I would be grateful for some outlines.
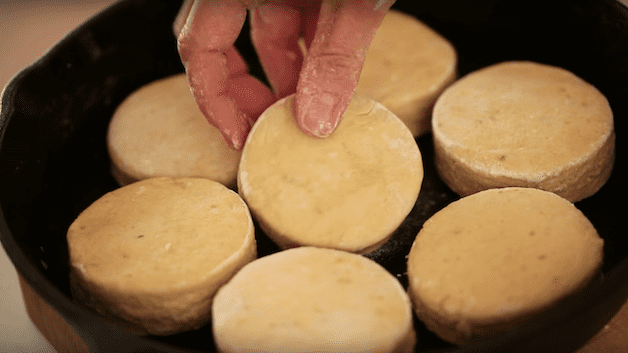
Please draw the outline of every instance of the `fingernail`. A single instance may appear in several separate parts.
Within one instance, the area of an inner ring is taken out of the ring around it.
[[[333,132],[337,124],[337,117],[334,116],[338,100],[334,95],[327,93],[322,93],[320,94],[312,95],[305,103],[302,108],[301,127],[308,133],[317,137],[327,137]]]

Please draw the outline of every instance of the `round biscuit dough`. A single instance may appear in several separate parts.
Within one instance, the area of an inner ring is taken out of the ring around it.
[[[107,140],[108,149],[112,162],[112,173],[119,185],[126,185],[139,180],[155,177],[199,177],[217,181],[234,190],[236,186],[236,175],[241,152],[230,148],[217,128],[210,124],[199,109],[189,87],[185,74],[177,74],[147,84],[130,94],[117,108],[109,125]]]
[[[310,247],[301,247],[275,253],[252,262],[246,266],[216,294],[212,310],[212,321],[215,341],[220,352],[412,352],[416,341],[411,305],[407,294],[397,279],[375,262],[359,255],[336,250]]]
[[[445,340],[458,344],[484,339],[522,323],[531,316],[550,308],[563,298],[575,294],[597,275],[603,260],[603,241],[589,220],[570,202],[550,192],[531,188],[510,187],[501,189],[491,189],[468,196],[450,204],[427,220],[418,234],[408,256],[408,289],[416,314],[429,328]]]
[[[71,289],[75,299],[94,309],[103,316],[139,334],[167,335],[201,327],[210,320],[211,301],[217,289],[245,264],[256,258],[256,247],[253,222],[245,203],[235,192],[216,182],[200,178],[153,178],[134,183],[105,194],[81,213],[68,229],[67,238],[69,248]]]
[[[422,159],[416,142],[406,126],[384,106],[369,99],[355,96],[337,129],[329,137],[322,139],[306,135],[296,125],[293,113],[293,95],[277,102],[264,112],[253,127],[244,146],[238,176],[238,190],[266,234],[283,249],[306,245],[331,248],[364,254],[373,251],[385,243],[413,208],[418,197],[423,177]]]
[[[355,93],[372,99],[382,104],[389,109],[403,121],[415,137],[431,131],[431,117],[432,109],[437,98],[457,77],[457,54],[454,47],[441,35],[414,17],[396,10],[390,10],[377,30],[368,50],[357,88]]]
[[[433,132],[436,164],[439,174],[452,190],[462,196],[490,188],[511,186],[532,187],[554,192],[570,201],[575,202],[592,195],[607,181],[613,168],[615,139],[613,113],[606,98],[596,88],[565,69],[532,62],[513,61],[496,64],[471,73],[454,83],[438,98],[433,115]]]

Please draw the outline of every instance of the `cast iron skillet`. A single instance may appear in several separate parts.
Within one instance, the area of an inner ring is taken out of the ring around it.
[[[128,94],[145,83],[182,71],[171,26],[181,1],[127,0],[116,4],[74,31],[37,62],[16,76],[3,92],[0,122],[0,203],[1,207],[0,232],[2,243],[21,276],[73,326],[93,351],[144,351],[173,352],[214,351],[210,325],[197,331],[166,337],[136,337],[93,315],[91,311],[72,302],[70,295],[65,234],[69,225],[81,211],[103,194],[117,187],[109,172],[109,160],[105,145],[105,131],[114,109]],[[571,351],[582,345],[608,321],[628,296],[628,244],[625,217],[627,151],[625,142],[628,88],[628,9],[614,0],[528,1],[398,0],[394,7],[413,14],[449,39],[459,52],[459,75],[503,60],[530,60],[564,67],[599,88],[609,100],[616,118],[617,147],[615,168],[609,182],[595,195],[575,205],[588,216],[605,241],[605,261],[602,277],[587,288],[584,297],[571,299],[527,324],[488,341],[463,347],[454,347],[438,339],[416,320],[419,344],[416,351],[436,352]],[[417,205],[390,242],[371,257],[382,264],[405,285],[405,256],[415,235],[428,217],[458,197],[441,182],[434,170],[430,136],[417,139],[424,157],[425,181]],[[238,40],[238,47],[249,60],[254,74],[264,78],[245,34]],[[276,250],[271,242],[258,231],[260,257]]]

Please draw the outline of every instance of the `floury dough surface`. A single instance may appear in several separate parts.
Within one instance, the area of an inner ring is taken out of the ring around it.
[[[256,257],[256,246],[252,219],[244,202],[235,192],[216,182],[200,178],[154,178],[137,182],[115,190],[101,197],[80,214],[68,229],[67,237],[71,270],[70,281],[74,298],[135,332],[166,335],[198,328],[209,322],[212,296],[238,269]]]
[[[301,247],[276,253],[251,262],[217,293],[212,310],[212,321],[215,340],[219,351],[224,352],[412,352],[416,341],[410,302],[407,294],[396,278],[375,262],[363,256],[336,250],[310,247]]]
[[[434,109],[433,123],[436,163],[440,176],[454,191],[463,196],[494,187],[516,186],[533,187],[553,192],[573,202],[591,196],[607,181],[613,168],[615,144],[613,112],[606,98],[594,87],[567,70],[538,63],[513,61],[500,63],[472,72],[452,85],[439,97]]]
[[[411,15],[394,10],[390,10],[379,27],[369,47],[356,91],[357,94],[373,99],[385,106],[401,119],[415,137],[431,131],[431,115],[433,106],[437,98],[457,77],[457,53],[452,44],[444,37]]]
[[[238,175],[239,192],[268,236],[283,248],[305,245],[333,248],[358,253],[368,253],[385,243],[415,205],[423,178],[423,169],[421,155],[412,134],[398,118],[380,104],[359,96],[354,97],[341,123],[332,135],[323,139],[308,136],[299,130],[293,117],[293,95],[279,101],[264,112],[252,129],[244,148]]]
[[[603,241],[591,223],[572,203],[550,192],[531,188],[504,188],[482,191],[453,202],[427,220],[418,234],[408,256],[408,290],[418,317],[433,331],[445,340],[459,344],[486,338],[523,323],[527,319],[552,307],[561,299],[575,294],[592,280],[599,270],[603,260]]]
[[[137,181],[154,177],[199,177],[217,181],[230,188],[235,188],[237,169],[241,153],[229,147],[218,129],[210,124],[200,111],[192,94],[185,74],[177,74],[147,84],[132,92],[117,108],[110,122],[107,139],[109,154],[112,160],[112,174],[121,186]]]

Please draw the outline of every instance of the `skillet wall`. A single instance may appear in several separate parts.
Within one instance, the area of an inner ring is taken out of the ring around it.
[[[3,92],[0,145],[0,205],[6,225],[0,222],[0,231],[3,243],[20,274],[36,292],[62,314],[78,331],[92,351],[107,351],[118,344],[125,351],[150,348],[146,343],[94,319],[93,315],[72,303],[69,290],[67,245],[64,235],[73,218],[96,199],[117,186],[109,173],[109,160],[104,139],[108,122],[116,106],[134,89],[157,78],[183,71],[178,57],[171,25],[181,1],[162,1],[141,0],[119,2],[72,32],[34,64],[16,76]],[[163,345],[154,343],[153,350],[163,349]]]

